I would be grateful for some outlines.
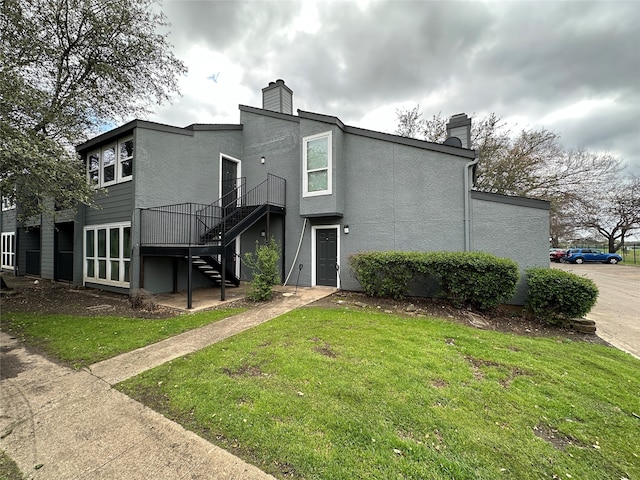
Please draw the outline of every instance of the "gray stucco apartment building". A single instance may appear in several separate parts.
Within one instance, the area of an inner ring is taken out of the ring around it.
[[[357,252],[377,250],[432,251],[483,251],[514,259],[522,269],[548,265],[548,202],[476,192],[472,187],[476,152],[470,148],[470,119],[462,113],[449,119],[447,141],[442,145],[344,125],[338,117],[299,110],[293,115],[293,93],[281,79],[263,88],[263,108],[240,106],[240,124],[195,124],[181,128],[136,119],[77,146],[77,152],[85,161],[88,181],[95,185],[98,209],[81,207],[77,213],[61,212],[54,218],[38,218],[19,224],[13,207],[4,204],[0,218],[2,270],[126,293],[141,288],[157,293],[223,284],[230,287],[252,277],[240,256],[255,249],[255,244],[273,236],[282,248],[281,279],[304,286],[328,285],[348,290],[361,289],[348,267],[348,257]],[[513,302],[521,304],[526,295],[523,281]]]

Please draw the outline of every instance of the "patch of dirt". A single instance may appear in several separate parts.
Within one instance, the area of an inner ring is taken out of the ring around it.
[[[566,436],[550,425],[538,424],[532,428],[535,435],[549,443],[558,450],[564,450],[569,445],[574,445],[582,447],[586,446],[585,444],[570,436]]]
[[[249,376],[250,377],[260,377],[264,375],[262,371],[259,366],[244,364],[234,370],[227,368],[223,368],[222,371],[227,375],[231,377]]]
[[[397,314],[412,317],[438,317],[469,326],[482,329],[535,337],[564,337],[576,340],[606,345],[610,345],[596,335],[580,333],[571,329],[547,324],[526,314],[521,306],[501,305],[489,312],[479,312],[464,308],[458,309],[440,300],[420,297],[410,297],[400,300],[389,298],[370,297],[363,293],[341,291],[317,301],[311,305],[327,308],[369,309],[381,312]],[[450,339],[452,345],[454,340]]]
[[[110,292],[91,288],[79,287],[64,283],[29,277],[2,276],[11,290],[1,290],[1,297],[2,311],[47,314],[65,314],[88,317],[107,316],[114,316],[157,319],[175,316],[180,312],[171,308],[157,305],[152,310],[132,308],[128,295]]]
[[[402,300],[371,297],[359,292],[340,291],[316,302],[311,305],[329,308],[341,308],[366,309],[415,317],[438,317],[477,328],[540,337],[564,337],[593,343],[608,344],[596,335],[579,333],[571,329],[548,325],[526,315],[520,307],[502,305],[490,312],[478,312],[467,309],[457,309],[439,300],[419,297],[409,297]],[[153,310],[133,309],[128,295],[82,287],[77,287],[64,283],[28,277],[17,277],[5,274],[1,276],[12,290],[0,292],[2,310],[29,313],[52,314],[65,314],[88,317],[111,316],[157,319],[166,318],[178,315],[181,311],[156,304]],[[250,308],[256,304],[247,300],[237,300],[233,305],[243,305]],[[329,345],[319,353],[331,356],[332,352]]]

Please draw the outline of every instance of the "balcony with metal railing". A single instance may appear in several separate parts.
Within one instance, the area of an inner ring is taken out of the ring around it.
[[[245,187],[246,183],[243,179],[223,197],[211,204],[203,204],[189,202],[141,209],[140,247],[208,247],[228,245],[232,240],[258,220],[267,212],[284,213],[286,198],[286,179],[269,174],[267,179],[254,188],[247,191]]]

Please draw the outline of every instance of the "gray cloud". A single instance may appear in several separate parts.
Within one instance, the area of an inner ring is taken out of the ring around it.
[[[277,78],[283,78],[293,90],[296,107],[340,117],[343,121],[355,125],[370,111],[384,105],[401,103],[409,107],[425,102],[430,94],[436,93],[438,109],[446,115],[461,112],[484,114],[495,112],[505,118],[518,116],[534,126],[553,112],[587,100],[613,99],[613,104],[603,104],[579,118],[569,118],[549,126],[570,146],[617,152],[635,166],[635,173],[640,173],[640,2],[633,2],[437,2],[409,1],[370,2],[365,8],[353,2],[318,2],[317,31],[305,29],[298,17],[303,8],[303,2],[198,2],[170,1],[163,8],[173,25],[171,38],[179,55],[195,44],[220,52],[243,70],[241,86],[259,94],[261,88]],[[184,98],[184,107],[197,112],[197,97]],[[237,103],[248,103],[248,99],[238,98]],[[424,109],[427,116],[437,113]]]

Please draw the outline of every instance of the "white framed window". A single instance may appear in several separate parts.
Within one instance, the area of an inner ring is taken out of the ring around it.
[[[309,196],[328,195],[332,193],[332,136],[331,132],[326,132],[303,138],[303,196],[307,197]]]
[[[1,254],[0,252],[1,263],[0,267],[4,269],[13,269],[15,265],[15,232],[3,232],[1,235]]]
[[[126,181],[132,179],[133,167],[133,138],[121,140],[119,143],[118,156],[118,181]]]
[[[134,148],[133,137],[127,137],[122,139],[115,143],[107,145],[97,150],[90,152],[87,156],[87,178],[90,184],[96,188],[103,187],[131,180],[133,175]]]
[[[124,287],[129,287],[130,281],[130,270],[131,230],[130,223],[111,224],[90,226],[84,228],[84,258],[83,275],[84,283],[94,283]]]
[[[110,145],[102,149],[101,160],[101,174],[102,186],[108,186],[116,183],[116,145]]]
[[[2,211],[5,211],[10,210],[15,208],[15,202],[11,201],[9,197],[5,197],[3,196],[1,200],[2,200]]]
[[[100,186],[100,151],[96,151],[89,154],[87,160],[87,173],[89,182],[91,186],[96,187]]]

